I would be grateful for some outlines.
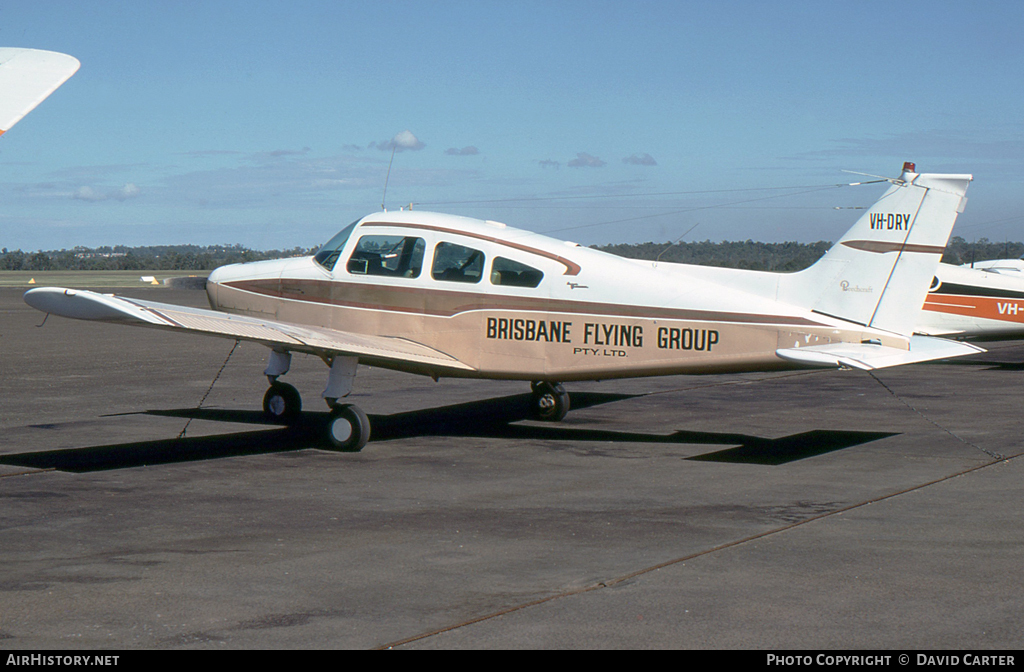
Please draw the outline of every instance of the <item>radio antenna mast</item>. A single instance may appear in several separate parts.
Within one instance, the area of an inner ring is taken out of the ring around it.
[[[391,169],[394,157],[397,147],[397,143],[393,143],[393,147],[392,154],[390,159],[385,182],[384,189],[382,197],[382,204],[381,206],[383,211],[386,211],[386,195],[390,174]]]

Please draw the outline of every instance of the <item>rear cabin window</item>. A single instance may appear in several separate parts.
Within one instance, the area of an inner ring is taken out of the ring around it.
[[[347,264],[347,269],[351,274],[414,278],[418,277],[422,270],[425,247],[425,243],[422,238],[393,235],[370,235],[361,237]]]
[[[436,246],[431,274],[434,279],[442,281],[472,283],[478,283],[482,278],[485,258],[482,251],[451,243],[442,242]]]
[[[543,278],[543,272],[520,262],[500,257],[496,257],[493,262],[490,277],[491,283],[495,285],[534,288],[538,286]]]

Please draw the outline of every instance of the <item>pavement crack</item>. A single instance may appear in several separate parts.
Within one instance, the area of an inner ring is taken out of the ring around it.
[[[613,578],[604,579],[583,587],[559,592],[548,596],[512,606],[474,618],[378,646],[376,650],[393,649],[500,617],[558,600],[581,595],[598,590],[609,588],[650,573],[785,532],[818,521],[917,491],[1000,464],[1005,464],[1022,456],[1018,455],[1003,457],[978,465],[923,483],[812,516],[806,519],[771,529],[653,565]]]

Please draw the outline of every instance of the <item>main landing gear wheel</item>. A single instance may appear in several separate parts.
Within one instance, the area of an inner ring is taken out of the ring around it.
[[[357,406],[351,404],[333,405],[327,425],[326,440],[329,447],[335,450],[347,452],[358,452],[365,446],[370,437],[370,423],[365,413]]]
[[[301,412],[301,398],[296,388],[286,383],[273,382],[263,398],[263,407],[264,413],[268,420],[276,422],[291,423],[297,420]]]
[[[570,405],[569,395],[560,384],[542,381],[532,383],[532,410],[535,419],[554,422],[561,421],[569,411]]]

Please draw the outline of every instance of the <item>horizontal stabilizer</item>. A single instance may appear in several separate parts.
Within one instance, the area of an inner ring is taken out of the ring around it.
[[[359,334],[331,329],[297,325],[273,320],[227,314],[218,311],[167,304],[87,291],[52,287],[30,289],[24,296],[26,304],[46,313],[77,319],[109,322],[211,335],[255,342],[280,350],[302,352],[324,356],[354,356],[367,364],[406,370],[437,371],[473,371],[471,367],[440,351],[404,338]]]
[[[918,327],[917,333],[928,336],[943,337],[954,337],[963,335],[966,332],[962,329],[957,329],[942,327],[924,326],[926,327]]]
[[[871,343],[838,343],[796,348],[779,349],[775,353],[781,358],[800,365],[818,367],[844,367],[870,370],[894,366],[956,357],[985,352],[982,348],[965,343],[932,337],[914,335],[909,340],[911,347],[907,350]]]

